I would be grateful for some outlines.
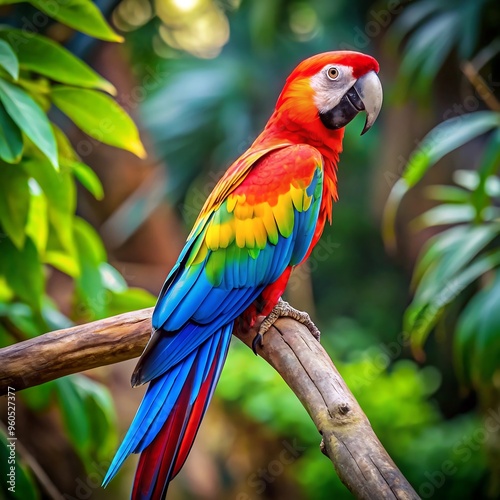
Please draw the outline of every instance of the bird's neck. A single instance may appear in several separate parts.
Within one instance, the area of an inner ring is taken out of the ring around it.
[[[338,199],[337,184],[337,168],[342,147],[342,141],[345,129],[332,130],[326,129],[319,118],[315,121],[305,124],[298,125],[279,112],[275,111],[269,120],[264,130],[257,138],[254,143],[253,147],[266,148],[280,143],[307,144],[317,149],[322,155],[324,159],[324,184],[321,210],[324,220],[328,219],[331,223],[332,203]]]
[[[318,117],[307,123],[298,124],[288,118],[285,114],[275,111],[269,120],[260,136],[255,140],[255,145],[263,146],[277,141],[290,142],[294,144],[307,144],[316,148],[323,156],[323,157],[331,162],[336,170],[340,154],[342,151],[342,142],[344,134],[344,129],[332,130],[326,128]]]

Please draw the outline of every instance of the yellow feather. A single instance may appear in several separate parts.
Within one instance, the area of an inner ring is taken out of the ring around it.
[[[307,211],[309,208],[311,204],[312,200],[312,196],[307,195],[307,194],[304,190],[304,198],[303,207],[303,211]]]
[[[264,249],[267,243],[267,235],[266,230],[264,226],[263,220],[260,218],[253,218],[253,227],[255,238],[256,246],[260,249]]]
[[[277,204],[272,208],[274,217],[277,223],[280,233],[286,238],[290,236],[293,230],[294,218],[294,212],[292,208],[292,202],[291,197],[289,192],[280,196]]]
[[[259,203],[255,205],[254,206],[254,216],[258,218],[263,218],[265,215],[269,210],[269,206],[267,202],[263,203]]]
[[[238,200],[238,196],[232,194],[228,196],[227,201],[227,210],[228,212],[232,212],[234,209]]]
[[[248,248],[254,248],[255,246],[254,222],[252,219],[251,219],[247,219],[243,222],[245,223],[244,229],[245,227],[245,247]]]
[[[254,207],[251,205],[247,203],[238,203],[234,209],[234,213],[235,217],[241,220],[245,220],[253,217],[254,211]]]
[[[219,247],[219,242],[220,226],[212,222],[207,229],[205,236],[205,242],[207,246],[210,250],[217,250]]]
[[[236,243],[237,247],[242,248],[246,247],[245,246],[246,237],[245,230],[245,221],[244,221],[237,219],[235,221],[235,231]]]
[[[290,193],[294,207],[300,212],[303,210],[304,194],[304,190],[293,186],[290,186]]]
[[[263,223],[268,236],[270,242],[274,244],[278,243],[278,231],[271,207],[265,206],[266,210],[263,211],[261,219]]]
[[[234,240],[234,221],[230,220],[220,226],[219,240],[219,244],[220,248],[227,248]]]

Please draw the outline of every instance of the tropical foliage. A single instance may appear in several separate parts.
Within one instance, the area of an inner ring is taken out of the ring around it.
[[[415,346],[421,347],[430,331],[438,321],[444,321],[447,306],[459,297],[463,299],[462,292],[482,278],[483,282],[477,297],[465,308],[460,316],[455,343],[457,367],[465,382],[490,382],[499,366],[500,344],[496,304],[499,298],[497,280],[495,269],[500,265],[500,251],[495,242],[500,234],[499,211],[495,204],[500,194],[500,179],[496,174],[500,168],[500,113],[484,111],[446,121],[436,128],[421,142],[402,177],[394,187],[387,208],[386,217],[391,217],[404,193],[418,182],[427,170],[433,166],[441,157],[470,140],[489,131],[490,135],[476,172],[457,170],[454,174],[456,186],[432,186],[428,188],[428,196],[440,203],[414,220],[413,228],[420,229],[436,226],[454,226],[444,230],[429,240],[423,249],[413,273],[414,297],[405,314],[405,329],[412,334]]]
[[[500,367],[500,340],[497,309],[494,305],[499,300],[497,270],[500,264],[500,253],[498,245],[500,214],[498,206],[500,178],[500,105],[478,72],[498,54],[500,47],[496,38],[478,51],[478,39],[481,14],[488,2],[469,2],[461,12],[444,3],[441,7],[423,0],[416,3],[399,18],[393,29],[403,35],[410,34],[401,71],[402,76],[410,76],[404,61],[412,61],[414,71],[429,83],[441,67],[445,56],[456,43],[459,56],[467,58],[478,52],[473,63],[466,61],[461,64],[464,72],[480,90],[479,94],[493,110],[475,112],[458,116],[443,122],[426,135],[413,153],[403,174],[393,187],[386,207],[384,228],[386,241],[389,246],[395,245],[394,224],[397,209],[405,193],[419,182],[428,170],[447,154],[479,137],[483,139],[482,150],[474,170],[457,170],[453,173],[455,185],[432,186],[427,189],[428,197],[439,203],[413,221],[412,227],[417,230],[439,226],[448,226],[429,240],[422,250],[413,273],[413,299],[405,314],[404,327],[413,337],[414,346],[421,348],[429,333],[439,322],[444,325],[450,304],[458,301],[463,311],[458,316],[454,346],[456,364],[463,381],[480,387],[484,384],[491,385],[494,375]],[[441,56],[430,57],[432,33],[442,37],[442,30],[448,30],[447,43],[440,45]],[[426,59],[427,68],[417,67],[416,61]],[[467,36],[457,36],[462,29]]]
[[[426,196],[436,204],[412,221],[411,229],[415,231],[431,230],[434,234],[423,246],[413,270],[412,285],[413,298],[404,315],[403,327],[411,336],[414,353],[420,359],[425,359],[425,344],[431,331],[436,333],[437,341],[443,343],[450,337],[455,371],[463,388],[475,390],[486,421],[500,406],[497,378],[500,372],[500,270],[500,104],[495,95],[492,76],[500,48],[499,40],[491,30],[491,1],[467,2],[458,10],[449,1],[438,4],[423,0],[414,3],[392,27],[392,34],[397,33],[399,41],[406,37],[405,53],[400,74],[400,82],[406,82],[406,91],[421,97],[428,95],[429,88],[451,51],[455,49],[461,61],[460,68],[475,92],[470,98],[473,110],[456,105],[442,116],[459,115],[442,122],[426,135],[412,154],[400,179],[394,184],[385,208],[384,235],[388,248],[394,248],[396,242],[395,225],[397,211],[404,195],[412,188],[447,155],[475,140],[476,154],[470,170],[454,169],[452,185],[430,185],[425,190]],[[497,476],[500,437],[499,428],[491,428],[486,443],[493,473],[490,482],[490,493],[494,496],[500,493]],[[483,110],[476,111],[480,106],[478,98],[482,101]],[[436,47],[438,38],[446,41]]]
[[[110,95],[116,94],[113,85],[58,43],[43,35],[24,29],[11,28],[4,25],[0,30],[0,342],[3,346],[82,321],[89,321],[152,303],[151,297],[143,291],[130,289],[116,269],[107,263],[106,251],[96,231],[76,213],[76,184],[79,183],[98,199],[104,196],[102,185],[92,169],[81,160],[77,150],[95,146],[98,141],[126,149],[140,156],[145,154],[135,124]],[[116,417],[111,396],[104,386],[84,376],[72,376],[24,392],[20,395],[30,408],[41,411],[57,399],[67,434],[84,464],[109,455],[117,441]],[[72,2],[51,2],[57,9],[46,9],[46,3],[33,0],[32,5],[62,23],[103,40],[120,41],[121,37],[114,32],[95,5],[87,0]],[[61,312],[47,293],[47,282],[54,272],[62,272],[73,280],[66,313]],[[57,109],[90,137],[87,142],[73,147],[58,124],[63,122]],[[24,474],[18,485],[19,498],[36,498],[33,486]]]

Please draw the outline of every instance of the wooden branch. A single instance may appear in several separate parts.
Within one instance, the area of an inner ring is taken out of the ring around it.
[[[500,103],[495,96],[494,92],[489,87],[485,80],[481,76],[473,63],[469,61],[464,61],[461,65],[461,70],[475,89],[477,94],[490,109],[497,112],[500,112]]]
[[[264,338],[264,346],[257,352],[277,370],[300,400],[308,412],[322,436],[321,449],[331,460],[340,478],[356,498],[369,500],[388,499],[406,500],[419,498],[387,453],[374,433],[367,418],[325,351],[304,326],[289,318],[280,318]],[[0,350],[0,392],[5,395],[9,386],[18,390],[40,384],[65,375],[133,358],[141,353],[149,338],[151,329],[150,320],[152,309],[144,309],[80,326],[48,333]],[[246,334],[236,334],[249,347],[255,335],[253,331]]]
[[[151,333],[151,318],[153,307],[66,329],[57,330],[13,345],[0,350],[0,395],[6,394],[8,385],[18,390],[38,385],[74,373],[127,360],[139,356],[146,345]]]

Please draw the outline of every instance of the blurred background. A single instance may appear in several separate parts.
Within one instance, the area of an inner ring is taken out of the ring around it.
[[[0,258],[0,340],[4,346],[45,332],[152,305],[203,203],[224,170],[243,153],[266,123],[287,75],[302,59],[319,52],[341,49],[363,51],[379,59],[385,102],[377,124],[362,138],[363,116],[347,127],[339,169],[339,201],[334,207],[333,221],[307,263],[293,273],[285,296],[297,308],[309,311],[322,332],[322,342],[364,410],[383,445],[422,498],[500,498],[500,200],[499,4],[492,0],[339,1],[321,0],[102,0],[77,0],[70,9],[63,1],[18,3],[2,0],[0,10],[0,102],[0,123],[6,139],[0,142],[0,224],[3,236]],[[295,396],[274,371],[235,338],[213,401],[188,461],[168,491],[171,499],[301,499],[352,498],[319,448],[320,436]],[[99,487],[111,458],[141,399],[142,389],[129,388],[134,360],[28,389],[17,395],[18,498],[127,498],[134,471],[133,457],[105,491]],[[51,120],[47,135],[55,137],[60,168],[54,182],[53,151],[22,119],[11,87],[21,89]],[[125,109],[138,128],[122,114]],[[11,51],[19,62],[17,74]]]

